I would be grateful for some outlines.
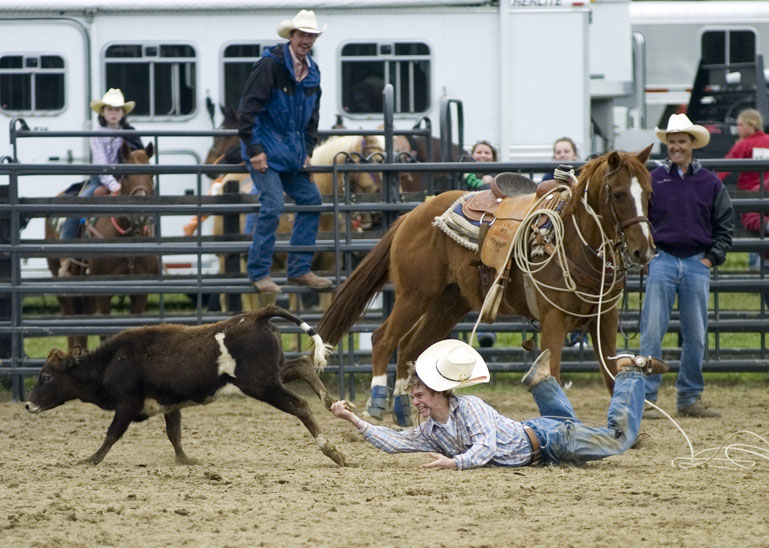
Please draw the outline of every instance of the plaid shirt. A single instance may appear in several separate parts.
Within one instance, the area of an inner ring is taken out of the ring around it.
[[[532,458],[531,446],[523,429],[523,424],[500,414],[494,409],[476,396],[454,396],[449,399],[450,413],[455,433],[451,433],[442,425],[430,417],[422,424],[409,430],[397,431],[384,427],[364,423],[360,430],[365,439],[377,448],[389,453],[418,452],[438,452],[454,459],[458,470],[483,466],[490,463],[502,466],[518,467],[528,465]]]
[[[122,136],[99,136],[90,138],[90,144],[92,153],[93,163],[102,165],[119,163],[119,150],[124,140]],[[100,182],[112,192],[114,192],[120,189],[120,184],[112,174],[103,174],[99,176]]]

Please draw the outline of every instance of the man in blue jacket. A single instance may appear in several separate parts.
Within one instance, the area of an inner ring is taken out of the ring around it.
[[[301,10],[293,19],[282,21],[278,27],[278,35],[290,41],[265,50],[248,78],[239,109],[239,132],[242,156],[248,166],[261,207],[256,218],[252,243],[248,253],[247,270],[248,276],[257,291],[266,294],[280,293],[281,289],[269,276],[277,230],[284,203],[284,192],[300,206],[321,205],[322,199],[317,187],[301,169],[307,166],[318,137],[317,132],[321,91],[319,70],[309,53],[316,39],[326,28],[319,30],[314,11]],[[289,282],[317,289],[326,289],[332,285],[331,280],[317,276],[310,269],[312,252],[294,252],[288,254],[287,275]],[[319,212],[298,212],[295,216],[290,245],[313,246],[317,239]]]
[[[667,145],[668,159],[651,173],[652,193],[649,211],[657,253],[650,263],[642,312],[640,354],[661,358],[661,345],[677,295],[682,343],[680,363],[676,386],[678,415],[692,417],[717,417],[721,414],[700,400],[704,385],[702,365],[706,343],[710,273],[712,267],[723,263],[732,241],[734,214],[730,198],[719,178],[693,158],[693,150],[707,145],[711,136],[706,128],[692,123],[684,113],[670,116],[667,129],[656,128],[657,137]],[[646,400],[656,402],[662,375],[650,375],[646,380]],[[644,418],[660,418],[660,412],[650,407],[644,414]]]

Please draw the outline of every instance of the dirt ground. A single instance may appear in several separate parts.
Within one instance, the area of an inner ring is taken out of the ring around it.
[[[684,437],[668,420],[646,421],[643,426],[652,439],[652,446],[581,467],[486,468],[461,472],[420,470],[418,465],[430,459],[425,454],[387,455],[368,446],[348,423],[333,418],[308,392],[293,386],[310,400],[324,432],[346,456],[350,465],[343,469],[321,454],[298,420],[250,399],[233,397],[182,412],[186,453],[200,461],[196,466],[177,466],[160,417],[132,426],[99,466],[75,464],[99,448],[112,414],[76,401],[38,416],[28,415],[22,404],[0,403],[0,545],[20,547],[142,546],[291,547],[337,546],[342,547],[500,547],[523,546],[560,547],[768,547],[769,463],[760,461],[761,470],[723,469],[713,466],[683,470],[671,466],[671,459],[691,454]],[[722,445],[732,434],[745,429],[769,438],[769,386],[709,386],[705,397],[724,412],[721,419],[679,419],[696,451]],[[600,385],[573,386],[568,393],[580,418],[603,423],[608,396]],[[528,393],[518,387],[482,392],[482,396],[505,414],[522,420],[537,413]],[[674,392],[668,387],[659,400],[666,409],[674,406]],[[762,443],[742,436],[728,442]]]

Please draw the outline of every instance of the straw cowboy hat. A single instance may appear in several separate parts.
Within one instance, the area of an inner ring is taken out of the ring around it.
[[[672,114],[668,121],[668,126],[666,130],[655,128],[655,132],[658,138],[665,144],[667,135],[673,133],[686,133],[692,136],[694,140],[693,145],[694,149],[705,147],[710,142],[710,133],[704,126],[692,123],[686,114]]]
[[[320,31],[318,28],[316,18],[314,11],[308,10],[302,10],[292,19],[286,19],[279,24],[277,30],[278,35],[282,38],[288,39],[292,31],[297,30],[318,35],[321,35],[327,29],[327,23]]]
[[[127,115],[129,113],[135,108],[135,101],[130,101],[126,102],[123,94],[121,90],[116,88],[110,88],[104,95],[101,100],[91,100],[90,104],[90,108],[99,114],[104,106],[108,106],[118,108],[122,107]]]
[[[431,389],[437,392],[489,382],[489,371],[481,355],[474,349],[462,341],[454,339],[447,339],[434,344],[424,351],[416,360],[416,372],[421,381]]]

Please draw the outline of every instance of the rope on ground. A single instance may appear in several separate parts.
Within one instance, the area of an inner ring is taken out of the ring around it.
[[[769,440],[751,431],[741,430],[728,436],[721,446],[705,449],[696,453],[692,452],[690,457],[676,457],[671,460],[671,466],[681,469],[710,466],[720,469],[733,470],[743,470],[747,469],[769,471]],[[745,443],[728,443],[733,439],[741,435],[749,437],[762,443],[764,447]]]

